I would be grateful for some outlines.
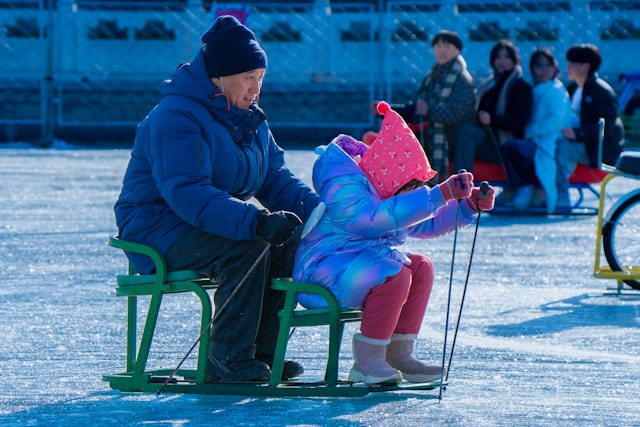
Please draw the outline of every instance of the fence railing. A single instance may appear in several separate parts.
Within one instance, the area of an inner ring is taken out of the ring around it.
[[[490,48],[499,37],[513,39],[526,63],[531,52],[542,44],[555,50],[562,70],[566,68],[564,53],[573,42],[590,42],[599,45],[603,55],[601,73],[615,87],[619,74],[640,68],[636,55],[640,50],[640,0],[615,1],[453,0],[404,1],[400,0],[344,1],[313,0],[293,2],[209,2],[197,0],[149,1],[29,0],[0,2],[0,140],[23,139],[130,139],[136,125],[159,100],[158,84],[170,76],[177,63],[190,61],[200,47],[200,34],[210,25],[216,13],[234,13],[253,29],[269,57],[269,69],[260,100],[273,127],[299,131],[323,129],[358,132],[374,125],[367,105],[373,98],[398,102],[410,99],[419,82],[433,62],[430,39],[442,28],[458,31],[464,42],[463,54],[471,72],[478,81],[490,73],[488,58]]]

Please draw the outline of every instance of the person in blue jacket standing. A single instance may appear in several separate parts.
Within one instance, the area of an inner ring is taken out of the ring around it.
[[[153,246],[164,255],[169,270],[192,269],[208,275],[220,284],[213,298],[217,310],[226,304],[212,325],[207,379],[214,382],[264,382],[268,380],[275,347],[278,323],[277,313],[283,302],[283,293],[272,290],[269,284],[272,277],[289,277],[292,272],[294,254],[300,239],[301,226],[318,203],[318,195],[290,171],[285,163],[283,150],[275,142],[264,113],[257,103],[267,65],[267,57],[251,30],[231,16],[220,16],[202,36],[203,46],[191,62],[178,67],[171,79],[161,84],[161,101],[138,126],[130,160],[124,177],[122,191],[115,205],[115,216],[121,238]],[[127,254],[138,273],[150,273],[153,266],[143,255]],[[300,375],[304,369],[297,362],[286,361],[283,377],[289,379]],[[246,280],[242,280],[256,260],[260,260]]]

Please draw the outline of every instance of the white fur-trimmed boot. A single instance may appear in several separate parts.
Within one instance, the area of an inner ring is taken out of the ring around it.
[[[428,365],[425,363],[414,358],[412,354],[415,340],[418,336],[414,334],[393,334],[386,350],[386,361],[394,368],[399,370],[408,382],[415,383],[432,382],[440,379],[442,371],[441,366]]]
[[[380,340],[367,337],[357,332],[353,337],[353,350],[354,364],[349,374],[349,381],[354,382],[361,382],[368,384],[397,385],[402,381],[402,376],[400,372],[389,365],[385,360],[385,356],[386,350],[389,340]]]

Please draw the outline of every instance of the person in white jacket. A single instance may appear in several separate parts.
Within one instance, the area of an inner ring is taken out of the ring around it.
[[[537,177],[545,193],[547,214],[555,210],[557,199],[557,192],[555,183],[556,171],[555,153],[556,149],[556,139],[560,135],[561,129],[567,125],[571,112],[571,103],[567,90],[558,77],[558,63],[549,48],[539,48],[531,55],[529,68],[534,80],[533,95],[533,108],[530,120],[525,129],[525,139],[511,139],[502,146],[502,153],[514,194],[510,204],[517,209],[526,209],[531,204],[534,191],[534,182]]]

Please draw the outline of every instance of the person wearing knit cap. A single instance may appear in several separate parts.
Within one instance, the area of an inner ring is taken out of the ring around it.
[[[385,102],[379,102],[377,111],[384,117],[381,130],[370,146],[348,135],[341,134],[328,144],[317,148],[318,157],[313,168],[313,185],[322,200],[305,226],[295,259],[293,277],[297,281],[319,284],[329,289],[336,297],[341,307],[363,309],[360,332],[354,335],[352,343],[354,363],[349,375],[349,381],[371,384],[397,384],[403,379],[413,383],[439,380],[442,366],[429,365],[413,357],[413,347],[422,323],[434,280],[433,262],[423,254],[404,252],[398,248],[409,238],[428,239],[436,238],[473,222],[479,210],[490,210],[493,206],[494,188],[484,195],[473,184],[472,173],[461,173],[452,176],[430,189],[426,184],[435,174],[419,142],[402,117]],[[326,303],[316,295],[301,294],[298,301],[307,308],[320,308]]]
[[[436,181],[447,178],[449,169],[449,160],[455,146],[458,128],[462,123],[474,121],[475,116],[476,96],[473,79],[467,69],[467,65],[461,53],[463,46],[462,40],[456,32],[441,29],[432,39],[432,46],[435,62],[419,87],[414,100],[406,104],[394,104],[393,108],[409,123],[420,140],[421,144],[431,160],[433,168],[440,173],[436,177]],[[371,106],[373,114],[377,114],[376,106],[379,101],[374,101]],[[363,140],[370,139],[375,134],[367,133]]]
[[[572,113],[570,125],[561,130],[562,135],[556,140],[556,155],[557,169],[556,174],[557,200],[556,209],[560,214],[571,209],[572,205],[569,192],[569,179],[578,162],[593,168],[598,167],[599,119],[604,118],[605,124],[602,157],[604,163],[613,165],[623,149],[624,141],[624,126],[618,115],[617,95],[610,85],[599,76],[597,72],[602,62],[602,58],[599,49],[594,44],[574,44],[566,52],[568,79],[573,80],[568,89],[571,100]]]
[[[211,328],[207,380],[218,382],[265,382],[269,380],[278,328],[278,312],[283,303],[283,293],[273,291],[270,286],[270,278],[291,276],[294,255],[302,229],[301,225],[309,216],[318,203],[318,195],[290,171],[285,163],[283,150],[275,142],[264,113],[257,103],[268,62],[267,56],[250,29],[231,16],[220,16],[203,35],[201,48],[190,63],[179,66],[170,80],[161,83],[161,101],[138,126],[131,157],[125,173],[122,189],[114,209],[120,238],[152,246],[164,255],[169,271],[187,269],[195,270],[217,281],[218,288],[215,294],[216,320]],[[127,254],[133,267],[140,274],[150,273],[154,265],[142,255]],[[283,379],[295,378],[304,371],[297,362],[285,361]],[[252,273],[244,279],[251,265]]]

